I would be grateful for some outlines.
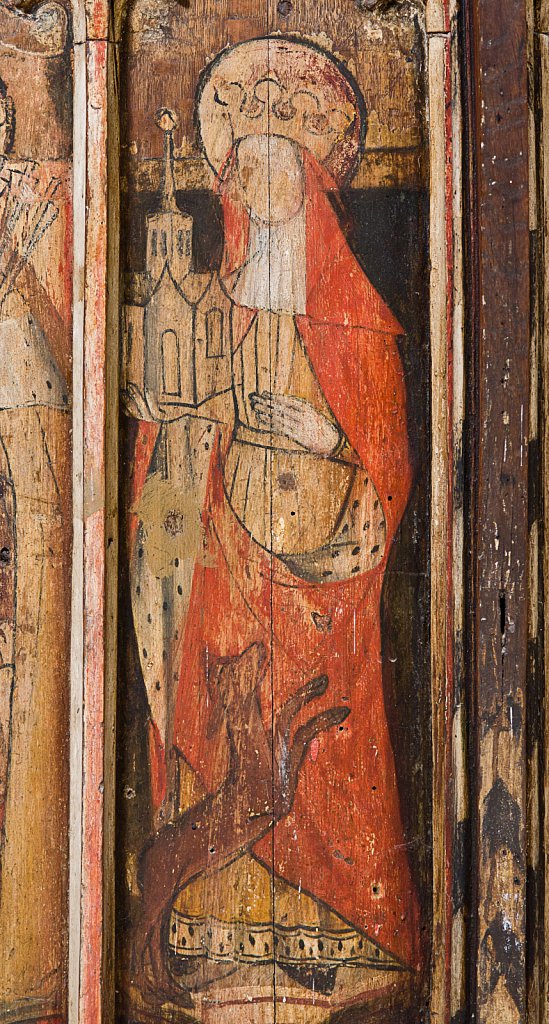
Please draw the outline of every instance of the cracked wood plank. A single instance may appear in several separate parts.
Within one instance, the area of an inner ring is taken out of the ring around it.
[[[75,307],[76,311],[74,423],[75,543],[72,708],[71,904],[69,1021],[98,1023],[112,1020],[114,941],[114,795],[116,706],[117,532],[118,303],[118,100],[114,44],[106,39],[111,17],[109,5],[98,2],[84,6],[78,4],[78,43],[75,54],[78,142],[76,179],[81,189],[75,222]]]
[[[503,21],[499,4],[488,0],[473,11],[477,119],[474,126],[479,218],[473,228],[478,248],[477,373],[476,394],[478,464],[475,485],[474,599],[477,618],[475,625],[475,800],[477,807],[476,919],[478,938],[474,1007],[481,1024],[503,1020],[518,1024],[526,1019],[525,927],[526,893],[526,731],[527,627],[526,598],[528,546],[529,316],[528,112],[526,66],[527,27],[524,3],[508,3]]]

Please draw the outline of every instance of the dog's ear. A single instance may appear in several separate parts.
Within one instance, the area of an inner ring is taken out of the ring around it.
[[[267,652],[264,643],[260,641],[253,644],[240,655],[238,660],[240,664],[239,667],[245,672],[251,676],[254,680],[259,681],[263,676],[266,668],[267,660]]]

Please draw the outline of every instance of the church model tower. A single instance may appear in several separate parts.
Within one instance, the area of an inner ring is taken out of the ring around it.
[[[157,114],[156,123],[164,133],[164,156],[161,207],[147,217],[146,270],[138,277],[135,301],[125,304],[123,312],[123,361],[127,383],[133,383],[143,392],[152,415],[164,419],[179,415],[179,407],[189,406],[195,408],[212,396],[228,389],[231,385],[230,301],[221,286],[217,272],[198,274],[192,270],[193,222],[190,216],[181,212],[177,204],[174,173],[173,134],[178,121],[172,111],[164,109]]]

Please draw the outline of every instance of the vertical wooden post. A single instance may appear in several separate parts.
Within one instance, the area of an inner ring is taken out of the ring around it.
[[[469,721],[467,713],[464,641],[467,624],[465,613],[465,525],[464,440],[466,404],[464,259],[463,245],[464,201],[463,119],[461,54],[462,40],[459,0],[452,0],[450,7],[450,80],[451,118],[448,130],[451,135],[451,190],[452,202],[451,247],[453,268],[452,281],[452,336],[449,342],[451,367],[450,393],[451,419],[449,426],[452,453],[451,472],[452,533],[450,558],[452,585],[449,613],[452,621],[451,756],[450,814],[452,827],[451,875],[451,895],[452,917],[450,941],[451,950],[449,1016],[453,1022],[465,1013],[467,994],[466,970],[468,929],[468,895],[466,859],[470,826],[470,810],[467,766]]]
[[[448,729],[448,683],[451,664],[448,660],[448,555],[450,500],[449,490],[448,397],[448,326],[451,321],[451,312],[448,308],[447,181],[446,94],[439,84],[447,78],[448,40],[445,33],[436,33],[428,39],[430,140],[431,258],[431,353],[432,423],[431,572],[431,660],[433,775],[433,941],[444,954],[434,959],[431,1003],[434,1020],[442,1022],[447,1020],[448,927],[447,874],[449,859],[447,827],[448,821],[447,791],[448,787],[447,733]]]
[[[543,445],[543,390],[540,386],[540,375],[543,365],[542,323],[542,289],[543,275],[539,258],[543,250],[543,203],[540,198],[539,147],[537,138],[538,124],[540,69],[539,63],[540,45],[537,33],[537,2],[527,0],[528,33],[529,103],[529,222],[532,262],[532,299],[530,353],[530,388],[528,441],[529,447],[529,520],[528,604],[527,799],[527,866],[528,894],[526,932],[527,949],[526,964],[526,1019],[529,1024],[542,1024],[545,1018],[543,986],[544,982],[543,889],[543,758],[544,754],[543,687],[543,558],[542,489],[540,477],[542,466],[541,453]]]
[[[473,515],[473,612],[477,617],[474,640],[474,759],[475,855],[471,870],[475,885],[474,916],[476,928],[473,1011],[480,1024],[505,1020],[512,1024],[525,1020],[526,978],[525,957],[526,919],[526,884],[525,839],[527,767],[525,729],[527,659],[528,462],[530,285],[529,281],[527,31],[525,0],[510,0],[504,12],[495,0],[485,0],[472,6],[469,63],[475,115],[472,131],[478,203],[471,230],[479,251],[474,263],[478,296],[472,344],[478,352],[476,389],[477,461]]]
[[[117,465],[118,319],[118,241],[117,98],[109,4],[99,0],[77,9],[75,41],[76,87],[75,146],[77,153],[75,219],[74,454],[75,531],[73,596],[72,699],[72,795],[71,904],[69,1020],[75,1024],[112,1020],[113,921],[112,914],[114,879],[113,842],[115,697],[116,680]]]
[[[542,598],[543,603],[548,593],[549,571],[549,493],[548,488],[549,452],[549,273],[547,269],[549,228],[549,6],[542,0],[538,7],[535,27],[535,52],[537,60],[537,85],[538,201],[537,214],[539,273],[539,371],[542,380],[539,423],[540,467],[540,551],[541,558]],[[549,976],[549,945],[546,932],[549,927],[548,872],[549,827],[548,804],[549,760],[549,718],[547,712],[547,696],[549,681],[549,643],[548,616],[544,607],[542,629],[540,630],[543,662],[540,702],[544,707],[544,720],[540,742],[542,746],[540,797],[544,804],[544,813],[539,839],[541,857],[538,894],[544,893],[544,904],[539,908],[538,947],[540,981],[539,1020],[543,1021],[544,1010],[547,1005]]]
[[[456,5],[429,3],[427,9],[430,148],[431,359],[432,421],[431,569],[431,663],[433,777],[433,942],[440,955],[433,958],[430,1007],[433,1021],[448,1022],[464,1007],[464,981],[465,925],[462,898],[452,901],[452,892],[462,892],[462,883],[454,884],[456,850],[460,848],[467,807],[463,774],[465,724],[462,692],[463,564],[462,436],[464,412],[462,220],[461,209],[462,182],[460,153],[461,139],[461,108]]]

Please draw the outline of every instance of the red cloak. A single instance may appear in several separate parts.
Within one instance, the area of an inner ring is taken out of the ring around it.
[[[403,834],[393,752],[385,710],[382,677],[380,601],[388,554],[408,500],[412,478],[407,431],[405,382],[396,340],[403,330],[365,275],[349,248],[329,198],[337,186],[308,152],[303,153],[306,179],[306,314],[297,317],[297,326],[312,365],[331,410],[373,482],[386,515],[387,541],[383,560],[375,569],[342,582],[317,584],[302,581],[252,540],[231,511],[224,492],[222,472],[227,440],[219,435],[213,448],[203,519],[208,548],[207,565],[196,565],[189,611],[184,631],[174,742],[212,793],[226,775],[228,751],[225,736],[208,734],[210,711],[206,673],[219,657],[239,654],[254,642],[262,641],[270,652],[271,663],[261,700],[266,724],[288,696],[312,677],[324,673],[330,678],[327,692],[313,712],[344,704],[352,710],[344,725],[319,736],[302,766],[293,811],[268,835],[252,852],[289,882],[318,898],[413,969],[420,967],[419,912]],[[246,254],[249,219],[233,188],[231,159],[221,182],[225,229],[224,274],[242,265]],[[137,493],[143,484],[158,428],[143,423],[137,443],[135,483]],[[255,311],[235,308],[233,347],[239,347]],[[162,752],[155,743],[152,784],[158,800],[162,800]],[[318,623],[330,622],[329,630],[319,631]]]

